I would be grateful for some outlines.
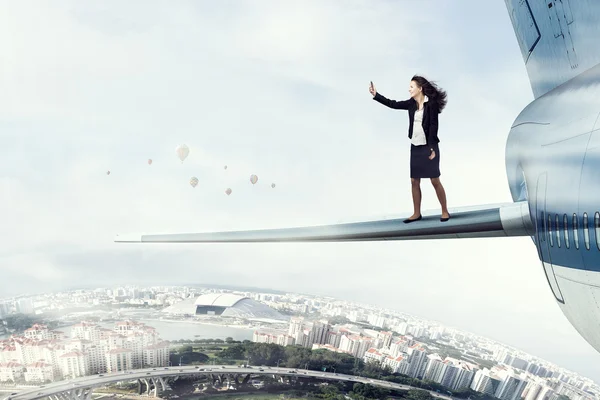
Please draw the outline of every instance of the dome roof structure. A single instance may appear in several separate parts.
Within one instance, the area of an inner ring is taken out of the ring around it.
[[[283,321],[288,318],[265,304],[256,301],[251,298],[230,293],[211,293],[202,295],[195,299],[187,299],[166,308],[162,312],[174,314],[183,314],[201,316],[203,315],[210,316],[233,317],[231,318],[278,320]]]

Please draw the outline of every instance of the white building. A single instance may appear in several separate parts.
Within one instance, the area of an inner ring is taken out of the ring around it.
[[[49,382],[53,382],[55,379],[54,370],[52,365],[47,363],[41,362],[37,362],[26,366],[25,379],[28,382],[36,382],[40,383]]]
[[[51,381],[113,371],[120,371],[137,368],[169,366],[169,342],[161,340],[155,329],[134,321],[124,321],[117,324],[114,330],[102,328],[96,324],[83,322],[72,327],[71,338],[67,338],[62,332],[49,330],[45,325],[37,324],[26,330],[23,336],[13,337],[0,342],[0,366],[0,382],[7,381],[23,380],[28,382]]]
[[[18,382],[23,380],[24,378],[25,369],[23,365],[17,362],[9,362],[0,364],[0,381],[7,382]]]
[[[107,371],[108,373],[125,371],[133,369],[133,351],[129,349],[121,348],[116,348],[109,350],[106,354],[106,359]]]

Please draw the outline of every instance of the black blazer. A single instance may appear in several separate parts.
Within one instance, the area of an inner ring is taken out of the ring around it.
[[[422,126],[427,140],[427,145],[431,146],[440,142],[438,135],[438,118],[439,110],[436,102],[429,99],[424,105]],[[399,109],[408,110],[409,116],[409,124],[408,137],[412,139],[415,112],[417,111],[418,105],[416,100],[412,99],[401,101],[390,100],[378,93],[375,94],[374,100],[393,109]]]

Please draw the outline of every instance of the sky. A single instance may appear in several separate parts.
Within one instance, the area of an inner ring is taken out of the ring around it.
[[[114,286],[124,284],[231,284],[319,294],[396,309],[504,342],[600,382],[600,355],[570,325],[553,298],[530,238],[473,239],[374,243],[216,244],[128,244],[112,242],[117,233],[195,232],[313,225],[412,212],[409,175],[408,119],[405,111],[391,110],[373,101],[368,89],[370,80],[385,97],[407,100],[409,79],[418,72],[448,91],[448,105],[439,119],[441,177],[451,207],[511,201],[504,165],[505,143],[511,124],[533,97],[519,48],[503,1],[462,0],[460,6],[444,1],[309,0],[299,3],[274,1],[84,2],[62,0],[55,2],[13,2],[0,4],[0,189],[0,237],[0,297],[86,286]],[[423,210],[440,208],[432,186],[423,181]],[[190,155],[183,163],[176,157],[175,146],[184,143],[190,147]],[[188,182],[193,175],[200,181],[194,189]],[[257,185],[250,184],[250,174],[259,175]]]

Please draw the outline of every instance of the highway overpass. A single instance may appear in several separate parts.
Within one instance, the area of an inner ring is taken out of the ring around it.
[[[245,377],[243,381],[248,381],[251,375],[269,375],[283,379],[298,378],[307,378],[355,382],[374,385],[382,388],[407,390],[415,388],[413,387],[385,381],[350,375],[301,369],[278,367],[254,366],[248,367],[225,365],[199,365],[195,366],[185,366],[161,367],[131,370],[117,373],[108,373],[92,375],[73,379],[60,381],[34,388],[8,394],[7,400],[35,400],[49,397],[54,400],[90,400],[94,389],[119,382],[136,380],[146,387],[146,392],[149,396],[153,392],[155,396],[166,389],[165,378],[174,377],[197,376],[207,375],[218,380],[234,380],[238,382],[239,377]],[[452,400],[450,396],[431,391],[430,393],[435,397],[441,399]]]

